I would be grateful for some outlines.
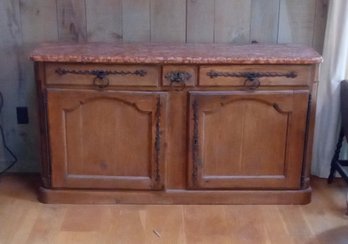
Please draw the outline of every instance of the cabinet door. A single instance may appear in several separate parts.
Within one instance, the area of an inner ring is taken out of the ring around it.
[[[162,189],[164,180],[164,155],[166,100],[166,94],[158,92],[105,91],[49,89],[47,96],[51,162],[52,168],[52,187],[83,188],[144,189]]]
[[[189,130],[190,136],[188,162],[188,182],[190,188],[241,189],[298,189],[300,185],[308,101],[308,91],[263,91],[253,92],[232,91],[228,92],[190,92]]]

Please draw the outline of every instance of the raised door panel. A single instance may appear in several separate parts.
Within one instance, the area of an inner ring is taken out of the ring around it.
[[[308,98],[308,91],[266,91],[252,92],[231,91],[229,92],[191,92],[190,99],[189,128],[190,138],[188,159],[189,163],[188,178],[189,188],[242,189],[298,189],[300,185],[303,155]]]
[[[49,133],[51,146],[52,180],[52,187],[91,188],[137,189],[163,189],[164,166],[163,157],[164,143],[166,94],[157,92],[116,92],[80,91],[49,89],[47,97],[48,105]]]

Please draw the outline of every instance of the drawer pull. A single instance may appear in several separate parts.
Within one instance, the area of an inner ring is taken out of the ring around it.
[[[110,85],[108,84],[110,83],[109,80],[106,76],[104,77],[96,76],[93,80],[93,84],[99,88],[105,88]]]
[[[84,75],[94,75],[98,77],[104,77],[108,75],[134,75],[138,76],[143,77],[147,74],[147,72],[143,70],[127,71],[121,71],[101,70],[71,70],[60,68],[59,68],[54,71],[59,75],[71,74]]]
[[[192,75],[188,72],[182,71],[171,71],[173,72],[168,72],[165,76],[166,79],[172,83],[184,83],[190,79],[191,79]]]
[[[108,86],[109,86],[110,80],[106,77],[109,75],[134,75],[144,77],[147,73],[147,72],[143,70],[127,71],[121,71],[101,70],[71,70],[60,68],[58,68],[54,71],[59,75],[73,74],[82,75],[94,75],[95,77],[93,80],[93,84],[99,88],[104,88]]]
[[[54,71],[59,75],[73,74],[82,75],[94,75],[95,77],[93,80],[93,84],[99,88],[104,88],[108,86],[109,86],[110,80],[106,77],[109,75],[132,75],[141,76],[141,77],[145,76],[147,72],[143,70],[127,71],[120,71],[100,70],[71,70],[60,68],[58,68]]]
[[[278,77],[295,78],[297,77],[297,73],[292,71],[290,72],[285,73],[275,72],[222,72],[211,71],[207,72],[207,74],[210,78],[225,77],[243,77],[247,79],[248,80],[252,80],[256,78],[267,77]]]
[[[109,79],[106,77],[109,75],[119,75],[123,76],[128,75],[134,75],[138,76],[143,77],[147,74],[147,72],[143,70],[127,71],[121,71],[101,70],[71,70],[60,68],[58,68],[54,71],[59,75],[73,74],[82,75],[94,75],[95,77],[93,80],[93,84],[100,88],[104,88],[108,86],[109,84]]]
[[[260,86],[261,82],[260,82],[259,78],[266,77],[278,77],[295,78],[297,77],[297,73],[292,71],[290,72],[285,73],[275,72],[222,72],[210,71],[206,73],[211,79],[219,77],[240,77],[245,78],[244,86],[248,89],[252,90],[256,89]]]
[[[244,86],[248,89],[252,90],[256,89],[260,86],[260,82],[258,78],[247,78],[244,83]]]

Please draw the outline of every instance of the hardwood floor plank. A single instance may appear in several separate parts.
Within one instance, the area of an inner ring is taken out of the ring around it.
[[[96,232],[89,232],[81,231],[83,232],[71,231],[63,231],[61,232],[60,232],[54,242],[55,243],[59,244],[60,243],[76,243],[91,244],[100,243],[100,239],[101,237],[100,233]]]
[[[145,210],[139,211],[140,219],[145,232],[145,243],[154,243],[158,242],[165,243],[183,243],[184,238],[183,234],[182,225],[182,210],[181,206],[166,206],[154,205],[146,206]]]
[[[111,214],[113,221],[110,222],[110,226],[109,231],[105,233],[107,236],[107,243],[143,243],[146,236],[145,229],[142,223],[141,211],[145,211],[141,209],[143,208],[134,207],[126,205],[124,206],[119,206],[116,208],[112,208],[112,213]]]
[[[295,243],[306,243],[311,240],[311,241],[315,240],[314,234],[309,227],[304,219],[304,217],[301,212],[300,210],[300,206],[278,206],[279,210],[281,214],[282,220],[286,227],[290,240],[291,240]]]
[[[272,243],[293,243],[290,239],[284,222],[282,220],[278,207],[275,205],[271,205],[269,206],[262,206],[259,208],[261,216],[261,218],[264,222],[264,226],[266,230],[266,232],[267,242]]]
[[[229,234],[229,229],[227,223],[225,211],[225,207],[221,205],[219,206],[209,206],[205,205],[199,206],[191,205],[193,206],[184,206],[184,220],[186,240],[187,243],[232,243]]]
[[[2,214],[1,219],[2,220],[0,226],[0,237],[1,243],[12,243],[12,241],[15,237],[17,233],[18,229],[18,223],[24,218],[26,210],[23,207],[21,203],[17,201],[14,201],[9,205],[5,207],[6,211],[6,212]]]
[[[32,227],[30,235],[29,235],[27,243],[52,243],[57,235],[61,232],[61,226],[65,216],[66,208],[65,206],[51,205],[53,206],[41,206],[40,214],[34,223],[33,227]],[[21,206],[25,208],[25,205]]]
[[[326,180],[316,178],[312,179],[313,195],[312,202],[307,205],[217,205],[95,205],[41,204],[36,199],[36,184],[33,177],[6,176],[0,179],[0,243],[68,243],[195,243],[312,243],[347,243],[348,233],[347,216],[345,216],[347,185],[338,180],[331,185],[327,185]]]
[[[37,219],[40,212],[40,206],[34,203],[30,203],[32,204],[28,204],[28,211],[25,212],[22,216],[19,222],[15,223],[17,224],[17,230],[14,236],[13,235],[12,243],[14,244],[27,242],[28,239],[31,233],[31,229],[32,229],[36,220]]]
[[[239,206],[226,206],[225,209],[226,213],[226,217],[228,225],[229,233],[233,243],[267,243],[268,238],[266,229],[264,223],[268,220],[262,218],[260,211],[262,206],[241,205]]]
[[[85,231],[100,231],[100,224],[105,215],[106,210],[104,206],[85,206],[82,208],[79,206],[69,206],[65,214],[63,222],[61,228],[62,231],[74,231],[78,232]]]

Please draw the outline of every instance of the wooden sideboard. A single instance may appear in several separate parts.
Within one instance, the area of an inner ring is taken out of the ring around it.
[[[31,57],[35,64],[41,126],[42,174],[43,185],[40,189],[40,200],[49,203],[139,203],[172,204],[304,204],[310,201],[311,191],[309,180],[316,97],[318,65],[322,59],[313,49],[294,45],[174,44],[147,43],[135,44],[88,43],[84,44],[48,44],[42,45],[33,51]]]

